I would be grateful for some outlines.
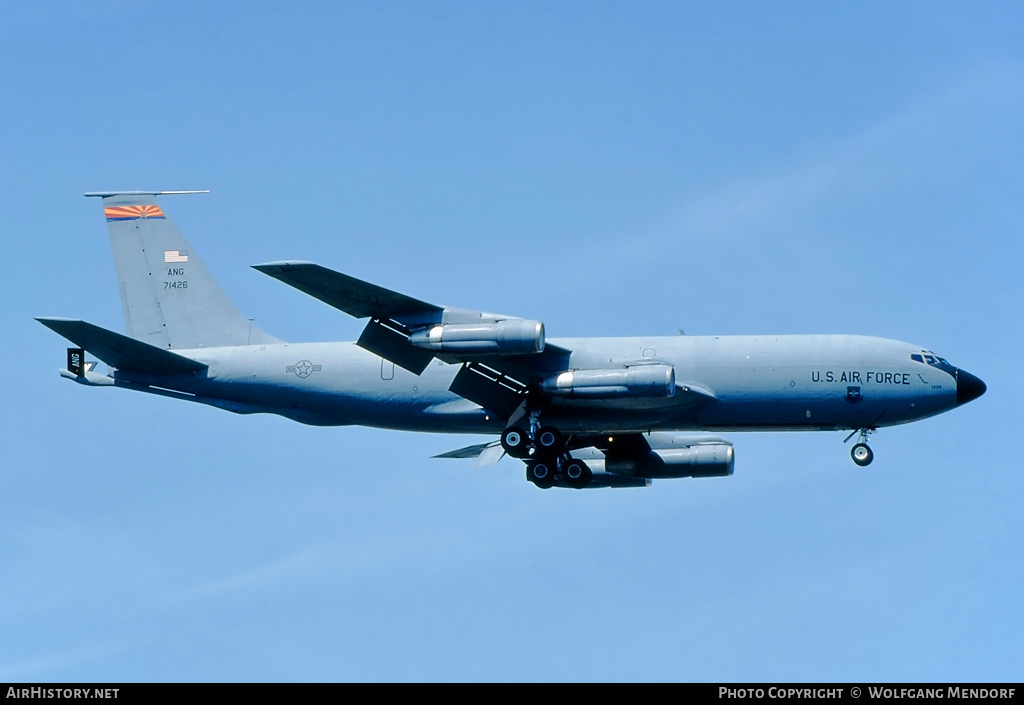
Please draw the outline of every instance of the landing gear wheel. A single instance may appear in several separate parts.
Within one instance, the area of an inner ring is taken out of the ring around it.
[[[545,460],[539,460],[528,463],[526,469],[527,479],[538,487],[545,489],[552,487],[553,483],[554,468],[553,464]]]
[[[544,426],[539,429],[535,435],[535,443],[538,452],[549,454],[556,453],[560,450],[564,443],[563,437],[560,431],[556,428],[552,426]]]
[[[590,484],[592,477],[592,472],[588,466],[581,460],[570,458],[564,465],[563,470],[568,483],[571,487],[579,489],[586,487]]]
[[[505,429],[501,434],[500,441],[503,448],[508,455],[514,458],[525,458],[529,456],[529,440],[527,434],[522,428],[513,426]]]
[[[851,449],[851,456],[854,462],[859,466],[863,467],[869,465],[873,460],[873,452],[867,444],[863,443],[858,443]]]

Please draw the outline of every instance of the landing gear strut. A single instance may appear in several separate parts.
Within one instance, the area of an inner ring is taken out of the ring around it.
[[[851,457],[855,464],[862,467],[868,466],[873,461],[874,455],[867,442],[872,429],[860,429],[858,441],[851,450]],[[858,432],[855,431],[846,438],[847,441]]]

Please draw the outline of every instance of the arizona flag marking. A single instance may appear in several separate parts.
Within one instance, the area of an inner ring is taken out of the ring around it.
[[[164,220],[165,216],[158,205],[135,205],[133,206],[117,206],[107,207],[104,209],[105,215],[107,221],[120,221],[144,218],[160,218]]]

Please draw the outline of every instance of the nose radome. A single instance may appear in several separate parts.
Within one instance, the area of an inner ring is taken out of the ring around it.
[[[962,405],[975,399],[984,394],[987,388],[984,382],[979,378],[961,369],[957,369],[957,404]]]

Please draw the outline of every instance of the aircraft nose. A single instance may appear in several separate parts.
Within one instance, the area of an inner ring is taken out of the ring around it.
[[[984,394],[987,388],[984,382],[979,378],[961,369],[957,369],[957,404],[962,405],[975,399]]]

